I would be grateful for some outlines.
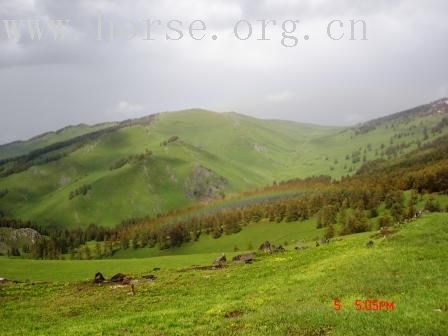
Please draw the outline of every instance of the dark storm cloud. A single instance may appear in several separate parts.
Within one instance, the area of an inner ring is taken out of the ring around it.
[[[4,26],[0,20],[0,100],[2,104],[0,115],[0,143],[31,136],[41,132],[80,122],[92,123],[127,118],[161,111],[200,107],[223,111],[232,110],[264,118],[279,118],[327,124],[350,124],[393,112],[448,95],[447,37],[448,31],[448,2],[441,0],[420,1],[416,0],[310,0],[306,1],[284,0],[190,0],[126,1],[86,0],[12,0],[0,5],[0,19],[69,19],[68,40],[55,42],[50,37],[36,43],[25,36],[13,41],[7,41]],[[209,34],[204,41],[195,41],[186,37],[180,41],[165,41],[163,27],[156,29],[157,41],[141,41],[145,19],[182,20],[184,35],[188,35],[187,25],[196,18],[207,22]],[[326,34],[326,27],[332,19],[364,19],[368,24],[368,41],[331,41]],[[132,40],[96,41],[97,17],[101,13],[106,21],[138,23],[139,37]],[[284,48],[281,44],[281,22],[287,19],[301,20],[296,35],[301,38],[297,48]],[[242,18],[253,22],[254,38],[248,41],[238,41],[233,36],[233,25]],[[268,32],[271,41],[256,41],[260,33],[256,20],[275,19],[278,25]],[[216,42],[210,39],[212,32],[220,36]],[[305,43],[302,37],[306,33],[312,37]]]

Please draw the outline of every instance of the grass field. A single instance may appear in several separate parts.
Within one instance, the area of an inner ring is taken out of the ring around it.
[[[183,267],[183,261],[209,264],[210,256],[180,256],[127,260],[81,261],[31,261],[0,259],[0,269],[13,279],[36,278],[55,278],[58,282],[33,285],[29,283],[5,285],[0,286],[0,335],[7,335],[208,335],[446,335],[448,330],[448,288],[446,283],[448,248],[448,215],[435,213],[406,225],[388,239],[374,238],[374,248],[366,248],[371,232],[345,237],[330,244],[299,251],[291,250],[283,254],[261,257],[252,265],[233,265],[221,270],[179,272],[172,268]],[[138,275],[151,270],[155,265],[162,268],[155,282],[135,284],[136,295],[130,295],[130,287],[97,286],[87,282],[73,282],[74,279],[83,279],[101,269],[108,275],[118,270]],[[372,299],[394,301],[394,311],[356,311],[353,305],[355,299]],[[335,297],[342,301],[342,311],[334,311],[332,301]]]
[[[160,268],[164,270],[190,267],[194,265],[209,264],[217,257],[217,253],[204,253],[202,254],[187,255],[165,256],[142,259],[110,260],[47,260],[43,261],[28,259],[9,259],[5,257],[0,257],[0,277],[23,281],[47,281],[64,283],[78,281],[85,281],[91,279],[96,272],[102,272],[109,277],[120,272],[130,274],[139,274],[150,273],[155,268]],[[229,256],[236,254],[232,253]]]

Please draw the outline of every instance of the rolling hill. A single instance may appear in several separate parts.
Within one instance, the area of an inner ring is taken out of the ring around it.
[[[70,227],[86,226],[91,223],[111,227],[128,218],[151,215],[219,198],[243,191],[268,185],[276,181],[316,175],[329,175],[335,178],[353,174],[367,161],[381,158],[393,159],[448,133],[448,101],[444,99],[429,104],[353,127],[326,127],[279,120],[262,120],[235,113],[217,113],[198,109],[158,114],[134,120],[88,127],[83,125],[44,135],[23,143],[0,146],[0,212],[5,216],[30,220],[40,224]]]
[[[115,123],[104,123],[92,126],[83,124],[66,127],[55,132],[48,132],[37,136],[25,141],[16,141],[8,144],[0,145],[0,160],[2,160],[27,154],[35,150],[68,140],[77,137],[90,133],[114,126]]]

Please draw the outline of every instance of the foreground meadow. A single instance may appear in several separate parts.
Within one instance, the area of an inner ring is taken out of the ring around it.
[[[30,261],[26,267],[30,280],[36,272],[36,279],[43,279],[45,271],[56,280],[40,284],[28,282],[0,286],[0,335],[446,335],[448,331],[448,287],[446,283],[448,248],[448,217],[444,214],[432,214],[404,226],[396,233],[384,238],[367,233],[345,237],[326,245],[300,250],[291,249],[287,253],[258,257],[254,264],[233,265],[219,270],[185,270],[186,263],[162,264],[164,259],[157,260],[161,270],[150,272],[158,278],[154,281],[136,283],[134,296],[129,286],[95,285],[88,281],[75,281],[69,272],[78,273],[74,265],[86,267],[89,272],[98,269],[110,276],[119,269],[111,267],[121,265],[121,270],[136,276],[146,274],[154,265],[147,259],[65,262],[58,262],[59,273],[55,274],[50,261]],[[394,302],[395,309],[387,311],[357,311],[353,302],[357,300],[372,299]],[[0,266],[14,279],[13,269],[17,269],[17,279],[22,279],[24,270],[18,267],[22,261],[1,259]],[[190,260],[192,264],[206,261],[195,256],[181,256]],[[336,312],[333,301],[337,297],[343,307]],[[370,238],[375,242],[372,248],[365,246]]]

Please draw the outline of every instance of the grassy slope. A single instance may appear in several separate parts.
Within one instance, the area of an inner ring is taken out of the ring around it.
[[[114,123],[105,123],[91,126],[82,124],[75,126],[70,126],[55,132],[50,132],[30,139],[25,141],[19,141],[3,145],[0,145],[0,160],[27,154],[34,150],[51,145],[52,144],[63,141],[89,133],[93,132],[112,126]]]
[[[318,240],[322,235],[323,229],[316,229],[316,223],[315,218],[300,222],[291,222],[271,223],[266,221],[254,224],[254,222],[244,227],[239,233],[230,235],[223,235],[219,238],[215,239],[210,235],[202,235],[198,241],[185,244],[181,247],[162,250],[155,248],[147,248],[120,250],[114,255],[114,258],[138,258],[168,255],[179,255],[216,252],[216,254],[233,252],[236,246],[241,251],[256,249],[263,241],[268,240],[273,244],[277,245],[287,243],[289,245],[301,241]]]
[[[93,222],[104,225],[116,225],[123,217],[142,216],[193,203],[186,195],[183,184],[195,164],[201,164],[226,177],[229,182],[227,192],[235,192],[272,181],[272,172],[280,169],[282,160],[295,146],[291,137],[301,138],[303,133],[325,132],[327,128],[309,127],[299,124],[292,126],[287,123],[263,121],[232,114],[219,114],[202,111],[189,111],[180,113],[163,114],[156,124],[145,127],[139,126],[126,128],[105,136],[73,153],[69,157],[46,165],[34,167],[23,173],[10,176],[2,180],[2,188],[9,188],[9,193],[1,201],[1,208],[18,217],[44,222],[54,221],[73,226],[84,225]],[[127,165],[117,170],[109,171],[110,165],[119,159],[129,155],[142,153],[148,148],[154,152],[153,156],[138,164]],[[68,193],[84,184],[92,184],[92,191],[86,198],[78,197],[69,202]],[[268,153],[260,153],[254,150],[255,143],[267,143],[272,147]],[[158,145],[172,135],[178,135],[182,141],[163,147]]]
[[[276,245],[293,246],[298,244],[304,246],[312,246],[324,236],[324,228],[316,228],[316,216],[304,221],[284,222],[277,223],[264,220],[243,226],[241,231],[235,234],[227,235],[223,234],[220,238],[215,239],[210,235],[202,234],[198,241],[186,243],[180,247],[162,250],[157,247],[152,248],[124,249],[118,249],[111,258],[118,259],[143,258],[176,255],[198,254],[215,252],[217,254],[234,252],[236,247],[240,251],[248,251],[258,247],[258,245],[267,240]],[[368,219],[371,232],[378,229],[378,220],[386,211],[384,203],[378,207],[378,217]],[[448,195],[433,194],[441,209],[447,209],[448,205]],[[417,202],[416,209],[424,211],[424,206],[430,195],[426,195]],[[407,203],[411,195],[409,191],[404,193],[405,199]],[[337,224],[335,227],[336,233],[342,228]],[[242,199],[238,201],[244,203],[247,199]],[[95,246],[89,246],[92,251],[94,251]]]
[[[64,283],[90,280],[95,273],[101,271],[106,276],[110,277],[115,274],[120,272],[130,274],[136,274],[151,273],[154,268],[158,267],[164,270],[184,268],[201,264],[209,264],[217,257],[216,253],[203,253],[192,255],[165,256],[143,259],[111,260],[48,260],[44,261],[28,259],[12,259],[4,257],[0,257],[0,261],[1,277],[23,281],[47,281]],[[230,256],[236,254],[231,252]]]
[[[295,335],[445,335],[448,329],[447,310],[448,289],[446,285],[448,224],[446,214],[432,214],[405,226],[395,235],[385,240],[376,238],[374,248],[369,249],[365,246],[369,234],[354,235],[328,245],[299,252],[293,251],[281,255],[266,257],[251,265],[236,265],[220,271],[198,271],[183,273],[161,270],[155,283],[136,284],[136,296],[128,295],[129,288],[96,287],[90,284],[47,284],[35,285],[25,284],[2,286],[0,292],[2,302],[0,331],[2,335],[32,334],[47,335],[136,334],[159,335]],[[382,299],[395,302],[396,308],[393,312],[358,312],[353,307],[354,299]],[[137,259],[120,265],[126,272],[132,263],[140,263],[132,271],[137,274],[146,272],[152,265],[146,260]],[[38,269],[52,276],[54,269],[49,261],[25,261],[35,263],[29,274]],[[79,262],[78,266],[96,263],[98,269],[109,271],[107,264],[112,265],[116,260]],[[343,308],[339,313],[333,310],[332,299],[336,297],[342,300]],[[76,263],[66,262],[60,265],[62,275]],[[242,312],[240,317],[226,319],[225,314],[232,311]],[[3,269],[8,263],[18,265],[22,260],[1,260]],[[24,275],[17,266],[10,271]]]
[[[422,138],[422,125],[431,129],[444,115],[430,115],[396,123],[396,131],[383,125],[373,131],[357,136],[350,129],[330,128],[283,121],[261,120],[232,113],[219,114],[200,110],[160,114],[159,120],[150,125],[128,127],[107,135],[83,147],[61,160],[32,168],[25,172],[0,179],[0,189],[8,189],[9,193],[0,200],[0,209],[12,216],[44,223],[54,223],[71,227],[84,226],[92,222],[106,226],[113,226],[125,218],[153,214],[192,204],[194,200],[187,198],[185,190],[185,181],[196,164],[206,166],[229,181],[226,193],[232,193],[271,183],[276,180],[322,174],[330,174],[335,177],[348,174],[350,168],[357,169],[362,163],[353,164],[344,158],[347,154],[371,144],[373,150],[366,153],[367,160],[378,158],[374,153],[383,144],[388,145],[390,137],[395,133],[406,130],[412,125],[416,126],[415,132],[394,142],[412,142]],[[114,171],[108,169],[116,161],[131,154],[141,154],[148,148],[154,152],[153,156],[140,163],[127,165]],[[87,197],[78,197],[70,201],[67,194],[85,184],[92,184],[92,190]],[[182,140],[161,148],[160,143],[174,134]],[[405,151],[416,148],[415,144]]]

